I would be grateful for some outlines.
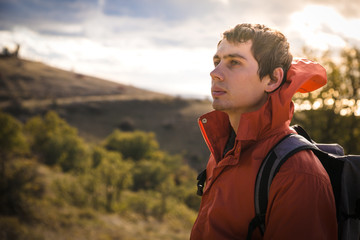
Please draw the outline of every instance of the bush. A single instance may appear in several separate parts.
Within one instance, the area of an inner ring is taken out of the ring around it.
[[[114,202],[119,200],[123,190],[131,186],[133,181],[132,177],[131,170],[133,166],[132,162],[127,162],[123,161],[121,155],[115,152],[109,152],[105,151],[101,157],[100,163],[95,170],[97,176],[100,180],[104,187],[104,191],[106,206],[107,211],[112,211]]]
[[[114,211],[116,203],[120,200],[122,191],[132,185],[132,175],[131,170],[133,166],[133,162],[124,161],[119,153],[115,152],[110,152],[99,147],[94,150],[93,156],[96,160],[96,167],[76,175],[72,175],[68,174],[54,181],[54,186],[57,192],[58,198],[72,205],[80,207],[85,206],[90,206],[96,209],[104,209],[109,212]]]
[[[19,156],[26,154],[29,150],[28,144],[22,132],[22,124],[12,116],[8,114],[0,112],[0,184],[3,180],[5,175],[5,166],[6,162],[16,155]]]
[[[2,156],[10,157],[10,155],[23,154],[28,153],[29,147],[25,138],[22,132],[22,124],[12,116],[8,114],[0,112],[0,152]]]
[[[38,170],[38,165],[32,161],[23,161],[14,161],[6,165],[6,173],[5,177],[1,183],[0,188],[0,214],[3,215],[18,216],[25,220],[31,220],[33,215],[33,210],[31,202],[33,199],[37,199],[42,198],[45,190],[45,186],[40,174]]]
[[[85,207],[89,205],[90,204],[89,199],[90,201],[89,196],[86,192],[81,184],[81,183],[77,177],[73,176],[67,174],[53,181],[52,186],[56,194],[56,200],[59,204],[63,201],[74,206],[81,207]]]
[[[156,190],[161,183],[165,181],[165,180],[168,176],[169,172],[167,168],[163,163],[159,162],[155,162],[148,160],[143,160],[135,164],[133,172],[133,190],[137,191],[142,189],[145,190]]]
[[[154,151],[158,150],[159,146],[157,142],[153,133],[146,133],[141,131],[129,132],[122,132],[116,129],[105,141],[105,148],[112,151],[116,151],[121,153],[125,159],[130,158],[135,161],[138,161],[142,159],[146,158]]]
[[[70,170],[81,171],[90,166],[90,160],[89,149],[82,139],[77,134],[77,130],[71,127],[53,111],[46,114],[44,119],[37,117],[32,118],[26,123],[25,128],[26,131],[29,135],[32,149],[39,155],[45,164],[52,166],[58,164],[65,172]]]
[[[128,212],[134,212],[138,214],[146,220],[152,217],[160,220],[165,213],[166,213],[167,209],[163,210],[163,202],[160,193],[153,191],[140,191],[136,193],[129,193],[124,200],[123,203],[126,206],[122,207]]]

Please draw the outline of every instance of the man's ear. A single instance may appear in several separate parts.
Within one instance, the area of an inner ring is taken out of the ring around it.
[[[281,84],[284,76],[284,72],[282,68],[281,67],[277,67],[279,68],[274,69],[272,76],[272,78],[271,79],[269,75],[268,77],[268,81],[265,87],[265,91],[269,93],[275,91]]]

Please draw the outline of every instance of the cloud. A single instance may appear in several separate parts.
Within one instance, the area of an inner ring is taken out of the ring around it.
[[[75,35],[79,35],[81,31],[74,32],[74,25],[81,25],[86,18],[92,15],[95,15],[98,8],[98,2],[94,0],[64,0],[60,1],[52,0],[19,0],[15,1],[11,0],[2,0],[0,3],[0,29],[6,30],[10,30],[15,27],[19,26],[26,27],[35,31],[50,34],[60,34],[69,35],[72,31]],[[69,28],[73,28],[73,30],[69,32]]]
[[[312,4],[319,5],[323,5],[337,9],[337,10],[343,17],[348,18],[359,18],[360,16],[360,5],[358,0],[344,0],[340,1],[336,0],[310,0],[309,3]]]
[[[125,0],[67,0],[63,1],[49,0],[44,1],[34,0],[22,0],[14,1],[6,0],[1,3],[0,15],[5,20],[0,22],[0,28],[10,30],[16,26],[22,26],[45,35],[54,35],[74,37],[87,37],[108,44],[116,44],[137,45],[141,47],[152,45],[164,47],[213,47],[219,39],[223,31],[241,22],[257,22],[282,28],[287,21],[289,14],[297,5],[291,4],[285,5],[281,0],[272,0],[271,4],[267,4],[265,0],[248,2],[244,0],[181,0],[160,0],[156,1],[142,0],[131,1]]]
[[[347,42],[360,43],[360,38],[358,34],[359,18],[346,15],[351,10],[334,0],[308,0],[304,2],[299,1],[267,0],[248,1],[242,0],[131,0],[62,0],[1,0],[0,5],[0,34],[0,45],[17,42],[21,44],[20,56],[45,62],[55,66],[155,90],[172,93],[184,93],[208,95],[209,73],[212,67],[211,59],[223,31],[243,22],[261,23],[277,28],[287,36],[294,52],[298,53],[304,44],[322,49],[337,46],[343,47]],[[356,0],[344,0],[350,4],[354,4]],[[323,1],[322,5],[313,3]],[[320,9],[315,6],[324,7]]]
[[[138,44],[142,46],[150,44],[167,47],[184,45],[189,46],[209,45],[209,34],[215,32],[218,26],[217,19],[212,17],[212,13],[222,9],[227,3],[222,0],[214,0],[210,1],[202,0],[195,1],[189,0],[178,1],[174,0],[167,0],[151,1],[147,0],[127,1],[104,0],[94,1],[84,0],[64,1],[49,0],[45,1],[25,0],[14,1],[6,0],[0,3],[0,29],[11,30],[19,26],[27,28],[44,35],[53,35],[75,37],[86,37],[102,41],[108,44],[116,42],[133,45]]]
[[[155,18],[164,21],[172,22],[181,21],[191,18],[201,18],[211,12],[217,11],[219,7],[227,3],[227,0],[199,0],[195,1],[191,0],[159,0],[155,1],[143,0],[132,1],[122,0],[103,0],[103,6],[104,14],[107,15],[126,16],[136,18]]]

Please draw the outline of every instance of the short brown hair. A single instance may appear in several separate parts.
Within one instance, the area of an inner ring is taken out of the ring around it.
[[[238,24],[233,28],[223,33],[223,38],[232,43],[242,43],[251,40],[252,44],[251,50],[254,57],[258,63],[259,67],[258,72],[260,79],[268,75],[273,79],[273,72],[276,68],[280,67],[284,70],[284,74],[283,83],[286,78],[286,74],[291,64],[292,60],[292,55],[289,50],[289,44],[285,36],[280,32],[276,30],[272,29],[260,24],[249,24],[245,23],[243,24]]]

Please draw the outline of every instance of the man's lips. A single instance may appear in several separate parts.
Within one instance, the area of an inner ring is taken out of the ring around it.
[[[223,89],[218,87],[213,87],[211,90],[212,96],[214,97],[218,97],[225,94],[227,92]]]

